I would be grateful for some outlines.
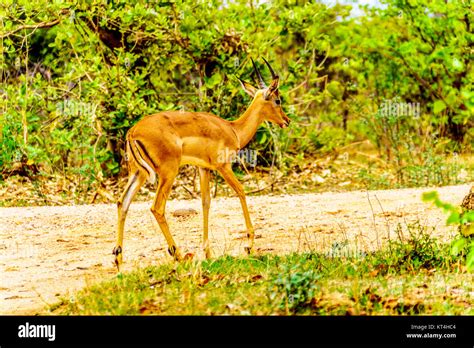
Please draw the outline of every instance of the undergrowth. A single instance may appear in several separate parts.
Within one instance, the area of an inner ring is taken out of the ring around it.
[[[86,288],[70,298],[65,298],[51,307],[50,311],[55,314],[76,315],[132,315],[148,314],[171,315],[316,315],[353,315],[376,314],[386,315],[427,314],[474,314],[471,304],[473,291],[472,276],[465,267],[450,251],[449,245],[440,243],[430,237],[426,230],[420,228],[408,238],[394,241],[377,251],[352,257],[335,257],[330,253],[311,253],[246,257],[236,257],[226,256],[210,260],[181,263],[169,263],[137,270],[130,273],[120,274],[112,279]]]

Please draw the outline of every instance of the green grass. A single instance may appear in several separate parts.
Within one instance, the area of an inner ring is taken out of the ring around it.
[[[227,256],[211,260],[182,263],[172,263],[137,270],[133,272],[119,275],[108,281],[83,289],[72,298],[62,300],[50,308],[51,313],[69,315],[135,315],[146,314],[169,315],[330,315],[413,315],[426,314],[445,315],[474,314],[472,306],[474,288],[471,274],[467,273],[462,261],[454,259],[449,252],[449,245],[441,244],[431,238],[421,229],[418,234],[413,234],[409,240],[392,242],[383,249],[369,254],[361,254],[358,258],[338,257],[317,253],[291,254],[283,256],[269,255],[254,257],[233,257]]]

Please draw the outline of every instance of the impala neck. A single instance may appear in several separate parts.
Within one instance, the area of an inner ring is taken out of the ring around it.
[[[240,145],[240,149],[244,148],[250,141],[254,136],[258,128],[261,124],[263,122],[263,118],[260,114],[260,107],[256,106],[255,99],[247,110],[236,120],[231,122],[231,126],[232,126],[235,132],[238,137]]]

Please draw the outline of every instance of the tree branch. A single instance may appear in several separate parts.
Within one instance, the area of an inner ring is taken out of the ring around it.
[[[60,23],[62,19],[63,18],[57,18],[57,19],[50,22],[43,22],[35,24],[28,24],[22,25],[7,33],[0,35],[0,39],[2,39],[14,34],[19,31],[24,30],[34,30],[44,28],[49,28],[54,26]]]

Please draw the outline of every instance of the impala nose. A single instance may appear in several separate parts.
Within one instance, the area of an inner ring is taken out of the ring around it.
[[[280,125],[281,128],[285,128],[289,126],[290,122],[290,119],[289,118],[285,116],[283,119],[283,121]]]

